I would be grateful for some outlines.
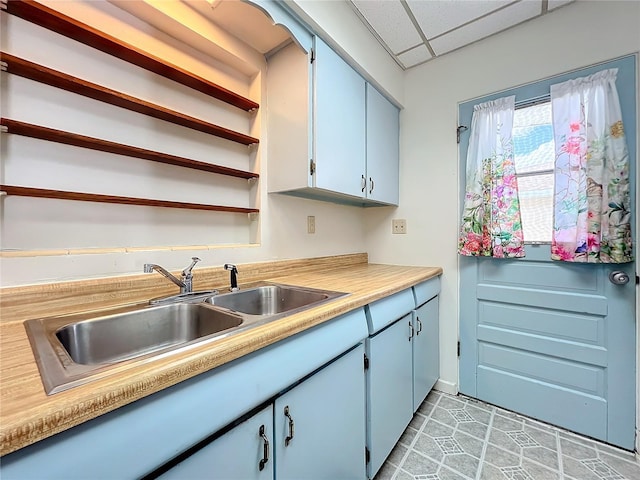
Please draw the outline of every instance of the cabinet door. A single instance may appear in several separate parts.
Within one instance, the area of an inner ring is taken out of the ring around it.
[[[365,80],[319,38],[315,36],[314,85],[315,98],[314,105],[314,159],[316,163],[315,180],[315,187],[354,196],[365,197],[363,181],[366,172],[365,161]]]
[[[439,329],[438,306],[438,296],[414,310],[414,329],[416,333],[413,342],[413,382],[414,386],[413,405],[414,412],[416,411],[434,385],[439,377]]]
[[[272,480],[274,472],[272,433],[273,414],[272,405],[269,406],[250,418],[216,439],[157,478],[168,479],[179,479],[258,480]],[[268,461],[264,461],[268,454]]]
[[[367,83],[366,112],[366,126],[367,198],[391,204],[397,205],[399,201],[399,110],[372,86]]]
[[[367,371],[368,388],[367,395],[369,429],[367,438],[370,451],[369,478],[373,477],[393,448],[413,416],[412,402],[412,314],[408,314],[384,330],[367,340],[368,345],[369,367]]]
[[[274,409],[276,456],[276,479],[308,480],[365,479],[365,388],[363,358],[365,348],[360,344],[356,349],[341,357],[276,400]]]

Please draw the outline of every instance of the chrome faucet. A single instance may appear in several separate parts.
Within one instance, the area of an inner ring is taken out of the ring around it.
[[[192,292],[192,283],[193,277],[192,270],[200,258],[196,257],[192,257],[192,263],[182,271],[181,279],[179,279],[162,267],[156,264],[144,264],[144,272],[149,273],[156,271],[161,274],[174,283],[180,288],[180,293],[183,294]]]
[[[229,290],[232,292],[238,291],[239,289],[237,282],[237,277],[238,271],[236,265],[230,264],[225,264],[223,269],[230,271],[230,286]]]

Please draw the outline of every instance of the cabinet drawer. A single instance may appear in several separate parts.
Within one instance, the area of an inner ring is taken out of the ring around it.
[[[412,289],[407,289],[385,298],[377,301],[365,307],[369,332],[370,335],[376,333],[413,310],[415,306],[415,302]]]
[[[418,307],[434,297],[439,294],[441,288],[440,285],[441,281],[439,276],[436,277],[421,283],[414,286],[413,289],[415,300],[415,307]]]

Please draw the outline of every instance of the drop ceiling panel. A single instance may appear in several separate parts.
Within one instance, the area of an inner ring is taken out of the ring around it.
[[[528,1],[517,3],[478,20],[431,41],[431,45],[437,56],[464,46],[499,32],[534,17],[540,13],[540,6],[538,2]]]
[[[362,21],[397,63],[404,69],[417,65],[502,31],[530,19],[554,12],[559,8],[577,0],[343,0],[348,2]]]
[[[418,23],[428,39],[430,39],[456,28],[466,23],[490,13],[508,4],[513,2],[513,0],[437,0],[430,1],[417,0],[406,0]]]
[[[567,4],[570,3],[575,0],[549,0],[548,5],[548,10],[551,10],[556,8]]]
[[[392,53],[397,53],[405,51],[422,43],[422,39],[405,10],[402,4],[398,1],[382,1],[360,0],[353,0],[353,3],[365,19],[384,41]]]
[[[398,58],[405,68],[409,68],[416,65],[424,62],[432,58],[432,55],[424,44],[398,55]]]

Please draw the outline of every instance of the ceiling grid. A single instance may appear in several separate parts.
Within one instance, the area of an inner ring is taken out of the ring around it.
[[[347,0],[355,12],[393,59],[405,70],[456,50],[524,22],[548,13],[575,0]]]

